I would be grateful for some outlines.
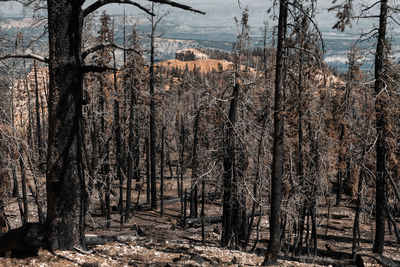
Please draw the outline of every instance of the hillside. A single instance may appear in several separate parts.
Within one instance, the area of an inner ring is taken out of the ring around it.
[[[206,16],[206,10],[170,1],[152,1],[151,7],[135,6],[148,14],[140,19],[113,16],[101,8],[116,1],[95,1],[47,0],[47,12],[32,15],[32,21],[43,21],[44,34],[27,26],[30,21],[10,18],[0,34],[0,166],[0,266],[169,266],[400,266],[400,64],[391,53],[397,53],[385,32],[390,29],[384,22],[394,5],[381,0],[377,45],[368,49],[351,45],[335,36],[329,39],[343,54],[335,59],[348,63],[345,72],[328,65],[329,56],[337,56],[317,26],[315,1],[277,1],[270,14],[280,16],[273,24],[251,27],[252,15],[246,7],[224,28],[215,23],[215,35],[207,33],[203,39],[200,27],[194,28],[188,22],[193,12]],[[154,2],[189,11],[181,23],[164,25],[161,21],[170,13]],[[333,11],[349,16],[347,1],[343,1]],[[374,56],[374,74],[364,72],[363,67]],[[161,34],[174,28],[179,35]],[[230,46],[225,36],[233,31]],[[222,20],[223,14],[215,14],[215,20]],[[132,6],[133,1],[118,1]]]

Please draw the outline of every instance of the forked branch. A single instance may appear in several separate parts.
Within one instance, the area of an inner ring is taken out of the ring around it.
[[[113,3],[126,4],[132,5],[137,7],[142,10],[148,14],[152,16],[154,16],[154,13],[153,13],[148,9],[137,3],[133,1],[127,0],[98,0],[83,10],[83,17],[85,17],[91,13],[95,11],[105,5]]]

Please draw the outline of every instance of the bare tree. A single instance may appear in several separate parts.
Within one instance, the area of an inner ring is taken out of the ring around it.
[[[273,148],[272,176],[271,181],[271,202],[270,225],[270,236],[268,248],[266,256],[262,265],[276,265],[280,246],[280,216],[281,194],[282,171],[283,157],[284,117],[283,113],[284,105],[283,93],[284,79],[283,73],[284,63],[284,56],[286,33],[288,13],[288,0],[281,0],[280,2],[278,30],[278,35],[276,57],[275,90],[274,119]]]

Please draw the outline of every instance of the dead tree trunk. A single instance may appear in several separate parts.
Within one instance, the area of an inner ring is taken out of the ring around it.
[[[146,160],[146,197],[147,203],[150,203],[151,193],[150,189],[151,187],[150,178],[151,180],[150,173],[150,157],[149,140],[146,136],[145,142]]]
[[[22,196],[23,206],[24,208],[23,219],[22,223],[24,224],[28,223],[29,215],[29,211],[27,195],[27,180],[25,168],[25,165],[22,153],[22,149],[19,148],[19,159],[21,175],[21,182]]]
[[[352,254],[353,259],[355,259],[359,241],[358,238],[360,234],[359,219],[361,213],[362,195],[362,189],[365,172],[364,168],[365,167],[361,166],[359,177],[357,192],[357,198],[355,214],[353,230],[352,252]],[[364,154],[362,157],[363,158]]]
[[[81,184],[78,167],[81,163],[77,161],[77,141],[79,137],[80,119],[82,112],[82,84],[83,76],[81,66],[81,37],[83,21],[81,6],[80,2],[65,0],[48,0],[49,60],[49,76],[50,80],[49,93],[49,121],[48,146],[46,183],[47,197],[47,212],[45,232],[45,245],[52,250],[61,249],[72,249],[74,245],[84,245],[82,238],[84,231],[80,222],[80,218],[81,193]]]
[[[337,180],[336,197],[336,206],[340,206],[342,192],[342,188],[344,173],[342,169],[342,168],[344,164],[344,156],[342,151],[343,149],[343,147],[340,147],[338,158]],[[344,144],[343,140],[344,140],[345,131],[345,127],[342,123],[341,126],[339,141],[340,145],[341,146],[345,145]]]
[[[283,160],[284,122],[284,116],[283,112],[284,106],[283,91],[285,79],[284,74],[284,56],[288,11],[288,0],[280,0],[280,7],[278,29],[278,37],[276,61],[275,86],[274,124],[273,143],[273,159],[272,166],[271,189],[271,202],[270,225],[270,236],[268,248],[263,264],[266,265],[276,265],[280,244],[280,225],[279,221],[280,217],[281,193],[282,172]]]
[[[36,60],[34,60],[34,67],[35,87],[35,100],[36,108],[35,112],[36,116],[36,129],[37,145],[39,160],[40,161],[42,161],[42,141],[41,126],[40,111],[39,92],[39,87],[37,73],[37,67]]]
[[[122,154],[121,128],[120,115],[120,108],[118,94],[117,78],[116,65],[115,52],[113,52],[114,69],[115,69],[113,74],[114,80],[114,90],[116,95],[114,101],[114,122],[115,136],[116,158],[117,179],[119,179],[119,199],[118,208],[120,212],[120,219],[122,225],[123,209],[123,185],[124,181],[122,171],[122,161],[123,163]]]
[[[154,42],[155,26],[156,26],[154,16],[151,16],[151,25],[152,23],[151,31],[150,64],[150,69],[149,67],[150,75],[149,83],[150,91],[150,130],[149,128],[150,134],[150,163],[151,169],[150,173],[151,177],[151,206],[154,211],[157,207],[157,199],[156,176],[156,156],[155,137],[156,139],[155,132],[155,105],[154,82],[155,84],[154,75],[154,64],[155,46]],[[152,3],[152,12],[154,12],[154,3]]]
[[[194,120],[193,131],[193,143],[192,164],[192,174],[191,181],[190,202],[190,217],[198,218],[198,187],[197,182],[198,176],[197,171],[198,161],[197,152],[198,138],[198,134],[200,115],[200,109],[198,109]]]
[[[162,127],[161,140],[161,144],[160,163],[160,215],[163,216],[164,208],[164,156],[165,138],[165,126]]]
[[[234,127],[236,122],[237,110],[237,103],[239,95],[239,85],[240,84],[236,83],[233,89],[229,113],[229,121],[227,127],[227,129],[225,145],[226,149],[223,162],[224,171],[223,174],[223,214],[222,225],[221,246],[225,247],[229,245],[235,226],[233,220],[236,218],[233,218],[233,208],[236,195],[234,187],[238,185],[236,184],[235,153],[235,138]]]
[[[380,14],[379,19],[378,43],[376,48],[375,61],[375,86],[374,86],[376,98],[375,102],[376,124],[377,139],[376,144],[376,227],[376,231],[373,249],[374,253],[383,254],[385,229],[386,213],[385,182],[387,179],[386,163],[387,151],[387,142],[386,138],[387,134],[387,107],[388,96],[384,89],[386,86],[384,68],[384,63],[386,52],[386,34],[388,11],[388,0],[381,0]]]
[[[138,168],[135,163],[138,152],[138,147],[134,147],[135,141],[138,137],[135,137],[135,126],[134,128],[136,118],[135,117],[136,95],[136,91],[135,84],[130,83],[130,96],[129,119],[129,123],[128,146],[128,172],[126,198],[125,221],[126,222],[129,220],[131,207],[131,202],[132,182],[134,175],[136,172],[136,168]],[[146,161],[147,164],[147,158]]]
[[[226,123],[226,132],[224,138],[223,171],[223,210],[222,225],[221,246],[228,246],[233,237],[235,247],[244,245],[248,229],[246,211],[246,196],[244,190],[239,185],[247,167],[247,161],[245,153],[243,150],[243,144],[239,144],[237,141],[236,123],[238,119],[238,107],[241,87],[240,86],[239,76],[241,68],[241,59],[243,48],[244,38],[247,38],[249,29],[248,24],[248,14],[246,9],[242,14],[241,25],[241,32],[235,45],[234,62],[235,66],[233,84],[229,109],[228,121]]]

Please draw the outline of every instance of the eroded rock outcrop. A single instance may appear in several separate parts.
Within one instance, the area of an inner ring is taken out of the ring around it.
[[[186,61],[204,60],[209,58],[209,56],[203,53],[196,49],[192,48],[188,48],[188,49],[181,50],[176,52],[175,56],[177,60]]]

